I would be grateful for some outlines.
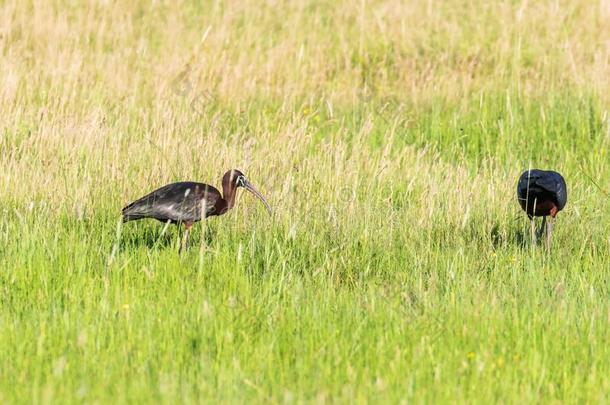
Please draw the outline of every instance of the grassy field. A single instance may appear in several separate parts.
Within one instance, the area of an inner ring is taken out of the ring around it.
[[[265,1],[39,1],[1,0],[0,4],[0,403],[139,403],[224,402],[273,403],[386,402],[427,403],[609,403],[610,387],[610,11],[609,0]],[[268,199],[275,211],[271,218],[254,197],[241,191],[235,210],[195,226],[188,253],[178,255],[180,231],[151,220],[120,224],[120,208],[136,198],[171,181],[196,180],[219,187],[222,174],[230,168],[240,168]],[[568,181],[569,203],[557,220],[551,254],[529,244],[529,223],[516,202],[516,178],[528,167],[559,170]]]

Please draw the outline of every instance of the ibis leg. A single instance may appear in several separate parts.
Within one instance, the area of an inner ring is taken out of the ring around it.
[[[547,250],[549,250],[550,252],[552,235],[553,223],[554,220],[552,216],[547,223],[546,232],[546,244]]]
[[[535,221],[533,217],[531,218],[530,219],[530,232],[532,246],[537,244],[537,234],[535,225]]]
[[[188,239],[190,231],[191,226],[192,228],[192,223],[185,223],[185,229],[184,234],[182,238],[181,244],[179,252],[181,253],[186,250],[186,249],[188,245]]]
[[[537,234],[537,239],[540,240],[541,240],[545,232],[547,220],[546,221],[546,216],[544,216],[540,227]]]

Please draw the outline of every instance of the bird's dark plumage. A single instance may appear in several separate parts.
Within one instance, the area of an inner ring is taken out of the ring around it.
[[[193,182],[177,182],[162,187],[139,199],[126,206],[122,211],[124,222],[145,218],[153,218],[163,222],[179,223],[177,222],[190,223],[199,221],[205,205],[205,216],[220,215],[224,207],[226,211],[226,204],[219,204],[222,199],[221,193],[215,188],[206,184]],[[205,198],[205,204],[202,203]]]
[[[533,169],[526,171],[520,176],[517,189],[518,200],[521,206],[527,213],[530,217],[535,216],[545,216],[549,215],[553,217],[564,208],[567,202],[567,187],[564,179],[558,172]]]

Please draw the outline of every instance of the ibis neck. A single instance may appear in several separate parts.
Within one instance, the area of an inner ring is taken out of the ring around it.
[[[226,202],[226,211],[234,207],[237,187],[233,184],[229,183],[227,184],[223,184],[223,198]]]

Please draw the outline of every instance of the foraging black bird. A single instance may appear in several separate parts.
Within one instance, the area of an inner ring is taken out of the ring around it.
[[[203,217],[222,215],[234,206],[237,188],[242,187],[251,192],[262,201],[271,216],[272,211],[266,200],[258,190],[249,182],[241,171],[235,169],[225,172],[222,181],[223,195],[214,187],[206,184],[194,182],[179,182],[166,185],[131,203],[122,209],[123,222],[148,218],[152,218],[164,222],[185,225],[185,233],[182,244],[181,250],[185,247],[190,229],[194,223],[201,220],[203,212]]]
[[[541,236],[546,223],[547,248],[550,248],[550,244],[553,222],[558,212],[564,208],[567,202],[567,186],[563,177],[558,173],[554,171],[547,171],[532,169],[524,172],[520,176],[517,188],[517,195],[519,203],[532,222],[532,231],[534,228],[533,218],[539,215],[543,217],[542,225],[539,231],[539,236]],[[546,220],[546,216],[551,216],[547,224]]]

